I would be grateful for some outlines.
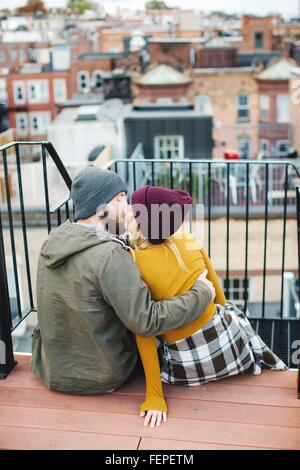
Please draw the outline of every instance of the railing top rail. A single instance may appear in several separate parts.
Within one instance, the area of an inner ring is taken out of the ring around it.
[[[203,159],[170,159],[166,160],[156,159],[148,159],[143,160],[137,159],[128,159],[124,158],[124,159],[109,160],[102,168],[108,169],[117,163],[140,163],[138,162],[147,163],[174,163],[195,164],[228,165],[269,165],[274,165],[291,166],[300,178],[300,165],[298,169],[295,163],[287,160],[228,160],[215,159],[211,160]]]
[[[51,144],[51,142],[47,141],[14,141],[0,147],[0,152],[7,150],[17,145],[44,145]]]

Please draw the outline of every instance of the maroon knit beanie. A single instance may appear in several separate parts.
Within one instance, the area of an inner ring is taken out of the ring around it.
[[[154,244],[161,244],[176,232],[182,224],[192,204],[192,199],[189,193],[181,190],[177,190],[152,186],[146,186],[133,193],[131,199],[134,215],[139,225],[142,234]]]

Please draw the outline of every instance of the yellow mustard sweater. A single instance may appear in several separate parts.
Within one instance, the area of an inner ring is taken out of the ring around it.
[[[176,245],[188,271],[182,268],[170,247],[166,244],[157,245],[144,249],[134,249],[135,258],[143,279],[148,286],[154,300],[164,300],[186,292],[191,288],[201,273],[206,269],[208,270],[208,278],[213,284],[216,290],[216,298],[210,303],[206,309],[194,322],[187,326],[166,332],[163,337],[166,342],[174,342],[187,338],[206,325],[211,319],[215,313],[217,304],[225,305],[226,301],[221,285],[207,253],[197,243],[195,238],[190,233],[179,237],[173,236],[172,240]],[[152,410],[168,411],[164,398],[160,374],[160,368],[157,350],[157,342],[155,337],[147,337],[135,336],[139,352],[144,369],[146,381],[146,398],[140,407],[141,411]]]

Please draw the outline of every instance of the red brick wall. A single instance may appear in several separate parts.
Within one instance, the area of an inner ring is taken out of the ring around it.
[[[150,42],[148,46],[148,50],[150,57],[150,63],[163,63],[175,68],[181,67],[184,68],[190,67],[190,50],[194,47],[193,44],[187,43],[152,43]]]
[[[269,140],[271,146],[275,145],[277,140],[288,140],[289,136],[289,123],[278,123],[277,116],[277,95],[289,95],[289,81],[258,81],[258,87],[259,95],[269,96],[270,103],[269,120],[266,122],[260,122],[259,131],[259,139],[265,139]],[[273,127],[266,127],[263,125],[273,125]]]
[[[255,51],[255,32],[264,32],[264,44],[263,51],[271,51],[275,49],[273,34],[273,17],[261,18],[255,18],[244,16],[243,19],[242,32],[244,39],[243,43],[240,48],[240,50],[247,51]]]
[[[15,113],[19,111],[30,112],[37,111],[50,111],[52,120],[56,116],[57,112],[54,96],[53,84],[53,80],[59,78],[65,78],[67,85],[67,98],[71,98],[70,80],[70,76],[69,72],[62,72],[57,71],[53,72],[34,73],[26,74],[20,74],[18,73],[10,74],[7,79],[7,90],[9,114],[8,115],[10,127],[15,128],[16,126],[15,117]],[[24,81],[33,80],[38,80],[40,79],[47,79],[49,82],[49,99],[48,103],[32,104],[33,103],[18,104],[14,104],[13,83],[16,80]]]

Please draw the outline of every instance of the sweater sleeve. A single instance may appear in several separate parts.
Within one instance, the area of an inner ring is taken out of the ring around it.
[[[219,279],[217,275],[210,259],[208,255],[204,249],[202,249],[202,253],[204,258],[206,267],[208,271],[208,273],[207,277],[213,284],[215,288],[216,292],[216,296],[214,300],[214,302],[223,306],[225,306],[226,302],[226,299]]]
[[[187,293],[162,301],[153,301],[150,292],[148,288],[141,278],[139,270],[131,258],[129,254],[120,247],[115,247],[106,258],[102,260],[98,275],[99,288],[105,301],[112,307],[116,314],[127,328],[134,333],[143,336],[155,336],[163,334],[166,331],[172,330],[189,324],[197,318],[205,309],[211,301],[211,294],[210,290],[204,282],[197,281],[191,289]]]
[[[164,399],[162,385],[160,375],[160,367],[159,363],[155,337],[147,337],[136,336],[136,341],[144,370],[146,382],[146,398],[140,407],[140,411],[157,410],[164,412],[167,412],[167,406]]]

